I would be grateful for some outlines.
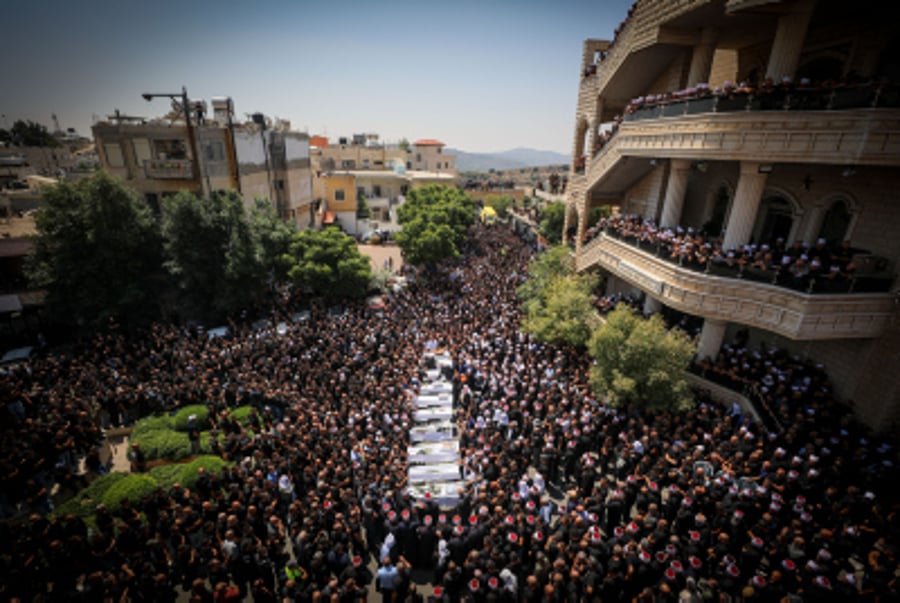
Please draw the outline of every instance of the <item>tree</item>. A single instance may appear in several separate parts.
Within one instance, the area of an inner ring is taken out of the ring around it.
[[[474,201],[461,190],[441,185],[431,185],[411,190],[407,196],[406,201],[398,208],[398,220],[403,227],[395,237],[408,263],[432,265],[443,259],[458,257],[460,247],[464,241],[469,228],[475,222],[477,215],[477,209]]]
[[[588,344],[589,353],[596,361],[591,370],[591,382],[599,394],[607,397],[612,404],[650,408],[654,410],[689,407],[692,401],[684,373],[695,353],[695,346],[683,332],[676,328],[667,330],[661,316],[655,315],[646,320],[626,305],[619,305],[613,312],[607,315],[605,323],[594,332]]]
[[[371,215],[371,211],[366,199],[365,193],[360,193],[357,197],[357,202],[356,217],[359,219],[368,219]]]
[[[540,219],[540,234],[549,242],[554,245],[559,244],[562,240],[562,232],[564,225],[566,206],[563,202],[553,202],[548,204],[541,210]]]
[[[517,288],[517,293],[523,303],[535,299],[539,299],[543,293],[555,279],[569,276],[573,274],[569,260],[571,252],[567,247],[560,245],[550,248],[534,257],[528,265],[528,279]]]
[[[321,231],[305,230],[294,235],[289,252],[282,257],[282,262],[287,268],[287,274],[294,284],[316,296],[322,296],[331,301],[362,298],[367,292],[369,284],[372,279],[372,273],[368,257],[361,255],[353,239],[335,228],[327,228]]]
[[[594,289],[597,283],[597,277],[593,275],[574,275],[552,279],[540,296],[525,303],[525,315],[522,325],[524,331],[531,334],[541,341],[583,347],[591,336],[591,328],[599,319],[592,303]]]
[[[184,317],[199,319],[220,319],[239,310],[254,305],[267,290],[265,280],[269,276],[262,263],[260,250],[241,198],[236,192],[215,193],[206,198],[200,198],[188,191],[183,191],[164,201],[162,226],[166,256],[166,268],[176,280],[179,307]]]
[[[1,138],[5,142],[10,142],[17,146],[50,147],[59,147],[61,143],[41,124],[30,121],[16,120],[9,131],[3,131]]]
[[[62,183],[45,191],[43,204],[36,218],[37,232],[26,269],[32,284],[47,290],[46,308],[50,318],[64,324],[91,328],[104,324],[112,316],[124,323],[139,324],[156,317],[158,308],[157,302],[164,284],[159,227],[149,207],[134,193],[117,180],[102,172],[73,184]]]
[[[504,220],[507,218],[509,208],[515,206],[515,197],[508,195],[492,195],[487,196],[484,200],[485,206],[493,207],[497,214],[499,219]]]
[[[293,223],[286,222],[279,218],[272,205],[267,199],[256,199],[254,206],[251,210],[249,218],[253,236],[259,248],[261,268],[265,274],[272,275],[276,282],[284,282],[287,278],[286,268],[281,261],[282,256],[290,252],[290,247],[297,230]]]

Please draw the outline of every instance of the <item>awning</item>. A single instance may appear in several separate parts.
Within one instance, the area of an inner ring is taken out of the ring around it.
[[[334,224],[336,217],[335,212],[331,211],[325,211],[323,215],[323,219],[322,224]]]

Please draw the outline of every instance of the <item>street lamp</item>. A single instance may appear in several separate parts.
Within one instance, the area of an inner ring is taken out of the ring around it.
[[[181,102],[187,129],[189,143],[194,161],[192,168],[193,179],[198,179],[201,173],[200,164],[201,159],[198,151],[197,144],[189,109],[186,87],[183,85],[181,93],[142,93],[142,97],[146,101],[150,102],[153,98],[164,97]],[[205,177],[205,186],[204,195],[208,195],[210,188],[209,178],[208,174],[203,174]]]

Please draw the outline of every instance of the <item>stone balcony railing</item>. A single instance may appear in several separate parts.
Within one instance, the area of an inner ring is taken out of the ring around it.
[[[576,267],[579,272],[598,266],[639,288],[676,310],[706,318],[742,324],[768,330],[795,340],[805,340],[879,337],[890,322],[895,311],[894,297],[891,293],[808,294],[767,284],[700,273],[683,268],[604,234],[582,248],[576,259]]]
[[[661,157],[716,161],[748,161],[772,164],[781,162],[851,166],[900,166],[900,111],[880,109],[856,109],[839,111],[748,111],[686,115],[623,122],[617,132],[586,164],[586,190],[594,188],[603,181],[615,164],[626,156],[655,158]]]
[[[188,180],[193,178],[193,172],[192,161],[189,159],[169,159],[165,160],[148,160],[144,161],[144,173],[146,178],[161,179],[184,179]]]

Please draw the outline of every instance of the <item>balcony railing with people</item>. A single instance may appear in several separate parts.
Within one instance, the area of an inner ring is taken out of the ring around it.
[[[738,249],[723,249],[719,241],[694,228],[662,229],[638,216],[615,216],[601,221],[585,232],[584,244],[602,233],[654,255],[679,267],[716,276],[765,283],[810,294],[881,293],[890,291],[894,278],[885,270],[887,262],[863,250],[853,248],[847,240],[832,250],[821,238],[814,246],[806,247],[799,242],[787,248],[781,239],[762,244],[747,244]],[[861,275],[860,265],[868,271]]]
[[[867,108],[900,108],[900,85],[883,79],[862,82],[854,81],[827,81],[816,84],[804,78],[795,86],[790,78],[786,78],[779,85],[767,80],[758,88],[743,82],[737,85],[727,81],[720,87],[712,88],[702,83],[684,90],[638,97],[631,100],[622,114],[615,116],[610,128],[595,136],[594,157],[614,138],[622,122],[627,122],[712,113],[731,113],[747,111],[834,111]]]

